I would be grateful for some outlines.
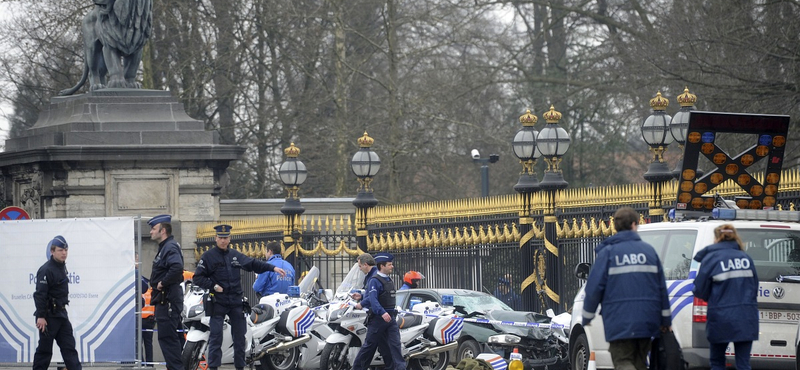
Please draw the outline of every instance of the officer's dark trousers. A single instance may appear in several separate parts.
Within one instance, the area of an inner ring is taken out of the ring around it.
[[[241,303],[231,306],[215,303],[214,308],[213,315],[210,321],[210,329],[208,366],[216,368],[220,366],[222,352],[221,348],[223,337],[223,322],[226,315],[229,317],[229,321],[233,343],[234,353],[234,368],[241,369],[245,367],[246,324]]]
[[[392,320],[387,323],[382,317],[378,316],[372,317],[369,323],[368,329],[364,343],[361,348],[354,361],[353,370],[363,370],[368,368],[374,356],[376,350],[380,346],[384,346],[387,348],[380,353],[391,353],[391,358],[386,360],[392,361],[393,364],[385,363],[386,367],[396,370],[405,370],[407,365],[403,358],[401,348],[400,335],[398,325],[396,321],[396,315],[392,314]]]
[[[174,304],[155,304],[155,315],[158,328],[158,339],[161,350],[167,365],[167,370],[183,370],[183,365],[181,360],[182,346],[181,336],[183,335],[176,330],[182,328],[180,307]],[[172,310],[169,309],[172,305]]]
[[[32,370],[46,370],[49,366],[51,361],[53,345],[54,339],[59,347],[66,367],[70,370],[81,370],[82,368],[76,349],[76,342],[73,333],[73,329],[71,324],[67,318],[52,317],[48,317],[46,329],[45,333],[41,333],[34,357]]]
[[[143,351],[144,355],[143,362],[153,362],[153,333],[152,329],[154,329],[156,324],[154,317],[142,318],[142,326],[143,330],[142,333]],[[145,366],[151,367],[154,365],[148,364]]]

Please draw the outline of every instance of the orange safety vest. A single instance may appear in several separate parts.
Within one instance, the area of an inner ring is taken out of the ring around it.
[[[186,270],[185,271],[184,269],[183,274],[184,281],[191,280],[193,279],[194,273],[194,272]]]
[[[151,298],[152,288],[148,288],[148,290],[142,295],[144,299],[144,305],[142,308],[142,318],[149,318],[154,316],[155,307],[151,303]]]

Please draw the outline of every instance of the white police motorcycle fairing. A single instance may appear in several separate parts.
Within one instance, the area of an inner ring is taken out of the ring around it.
[[[463,327],[463,321],[454,316],[435,302],[424,302],[415,305],[410,313],[403,313],[397,317],[400,333],[401,351],[410,368],[416,370],[444,370],[448,366],[449,352],[457,347],[457,341]],[[329,323],[335,324],[336,332],[327,337],[320,361],[320,369],[339,370],[351,369],[353,362],[365,339],[367,331],[366,322],[367,314],[365,310],[354,309],[354,303],[349,301],[330,308]],[[369,366],[380,366],[385,365],[378,351]]]
[[[319,297],[315,294],[313,288],[319,275],[319,269],[313,266],[303,279],[299,286],[290,288],[289,294],[295,303],[281,313],[274,331],[267,336],[263,353],[268,356],[259,356],[258,370],[290,370],[298,368],[305,369],[319,369],[319,357],[317,352],[321,352],[321,348],[324,344],[324,338],[332,332],[320,312],[325,312],[323,303],[327,300]]]
[[[302,305],[300,300],[291,298],[288,294],[277,293],[260,298],[259,303],[245,312],[245,319],[247,326],[245,337],[245,357],[248,364],[259,361],[257,365],[260,370],[267,369],[269,365],[263,359],[270,349],[277,348],[288,348],[302,344],[304,341],[296,341],[292,338],[280,334],[275,330],[282,317],[282,313],[287,310]],[[210,335],[210,317],[204,309],[204,301],[207,291],[197,286],[192,286],[187,292],[184,299],[184,325],[189,328],[182,354],[182,360],[185,370],[197,370],[206,359],[208,350],[208,342]],[[220,362],[224,364],[233,363],[233,343],[227,318],[223,325],[222,356]],[[315,271],[318,277],[319,271],[315,266],[309,272]],[[243,302],[248,307],[247,302]]]

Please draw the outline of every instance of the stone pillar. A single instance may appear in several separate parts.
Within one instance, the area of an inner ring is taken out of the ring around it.
[[[21,137],[6,140],[6,151],[0,154],[0,170],[3,176],[0,192],[2,203],[23,207],[34,218],[66,218],[136,216],[150,217],[165,213],[173,215],[173,233],[182,246],[187,268],[194,268],[194,244],[197,224],[219,220],[219,194],[224,183],[226,169],[231,161],[240,159],[246,148],[230,145],[219,145],[217,133],[205,130],[203,122],[190,118],[176,98],[166,91],[131,89],[103,89],[80,95],[52,98],[49,106],[42,111],[36,124]],[[149,228],[143,221],[142,234],[145,241],[141,258],[143,274],[149,276],[150,264],[156,252],[155,244],[149,241]]]

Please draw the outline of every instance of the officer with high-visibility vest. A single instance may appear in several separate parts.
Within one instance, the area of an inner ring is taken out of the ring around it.
[[[155,308],[152,304],[151,299],[152,293],[152,289],[149,285],[149,280],[142,276],[142,281],[143,291],[146,287],[145,293],[141,295],[143,299],[142,312],[142,338],[144,350],[144,361],[148,367],[152,367],[153,357],[153,330],[156,324],[155,319]]]

